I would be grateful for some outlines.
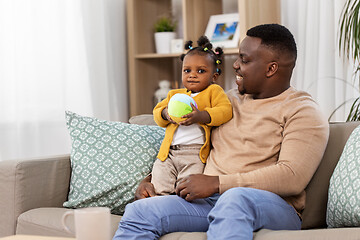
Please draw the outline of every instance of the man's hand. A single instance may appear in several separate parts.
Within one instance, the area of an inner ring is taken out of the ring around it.
[[[213,195],[214,194],[219,192],[219,177],[217,176],[210,176],[202,174],[193,174],[186,177],[180,182],[176,188],[176,194],[181,197],[188,201],[191,201],[196,199],[209,197]]]
[[[151,175],[149,175],[141,181],[138,187],[135,192],[135,200],[137,200],[150,197],[156,196],[155,190],[153,185],[151,182]]]
[[[187,126],[192,124],[195,123],[202,123],[204,124],[209,123],[211,122],[211,118],[208,112],[206,111],[200,111],[191,103],[190,102],[193,111],[190,113],[183,116],[182,117],[182,118],[186,118],[186,120],[180,122],[180,123],[178,124]]]

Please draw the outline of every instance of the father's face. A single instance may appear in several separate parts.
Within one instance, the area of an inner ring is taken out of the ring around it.
[[[268,49],[262,46],[260,38],[251,37],[247,36],[241,43],[239,49],[239,54],[238,59],[234,62],[233,67],[236,73],[236,83],[238,87],[240,94],[253,94],[254,98],[260,97],[264,89],[264,83],[266,79],[267,64],[269,61],[269,53]]]

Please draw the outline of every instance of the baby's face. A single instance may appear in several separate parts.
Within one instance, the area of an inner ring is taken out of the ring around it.
[[[215,72],[213,60],[208,54],[204,55],[200,55],[195,53],[196,54],[187,55],[184,57],[182,71],[182,82],[185,88],[193,92],[199,92],[205,89],[217,79],[218,74]]]

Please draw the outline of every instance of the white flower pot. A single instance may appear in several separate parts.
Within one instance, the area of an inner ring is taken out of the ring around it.
[[[174,32],[156,32],[155,34],[155,38],[156,52],[159,54],[165,54],[170,53],[171,45],[171,40],[176,38],[176,33]]]

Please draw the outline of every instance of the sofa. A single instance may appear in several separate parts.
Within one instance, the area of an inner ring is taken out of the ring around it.
[[[62,228],[61,217],[68,209],[61,207],[67,199],[71,174],[70,155],[55,156],[39,159],[31,159],[0,162],[0,237],[17,234],[40,235],[53,236],[74,237]],[[302,215],[303,219],[302,230],[294,231],[276,231],[264,229],[254,233],[254,240],[305,239],[360,239],[360,228],[327,228],[326,221],[326,215],[329,181],[347,140],[352,131],[360,124],[359,122],[347,122],[345,123],[330,123],[330,136],[324,156],[315,174],[306,189],[307,194],[306,207]],[[206,234],[199,232],[177,232],[168,234],[159,239],[168,240],[206,239]],[[129,122],[135,124],[154,124],[153,120],[151,115],[141,115],[130,118]],[[111,225],[112,232],[116,231],[121,216],[112,215]],[[73,229],[73,220],[70,216],[68,223]]]

